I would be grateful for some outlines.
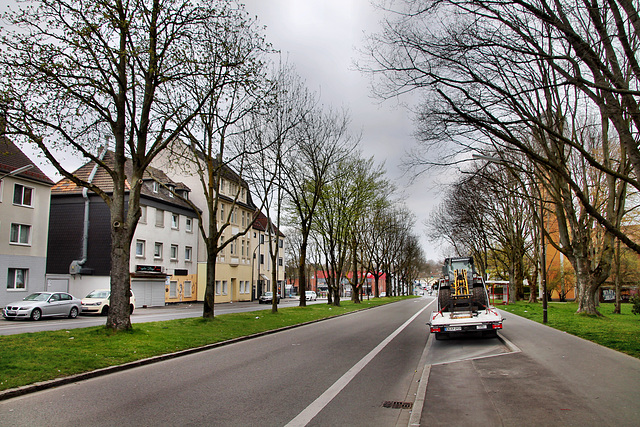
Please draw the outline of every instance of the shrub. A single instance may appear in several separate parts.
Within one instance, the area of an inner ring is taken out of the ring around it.
[[[637,295],[632,298],[631,299],[630,301],[632,305],[632,313],[635,314],[640,314],[640,296]]]

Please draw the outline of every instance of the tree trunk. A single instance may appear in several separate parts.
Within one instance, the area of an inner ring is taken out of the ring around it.
[[[130,265],[129,250],[131,243],[128,230],[121,222],[119,226],[113,226],[114,221],[112,221],[111,237],[112,241],[111,254],[111,263],[112,267],[110,280],[111,292],[111,303],[107,318],[106,327],[115,330],[128,330],[132,328],[130,318],[129,301],[130,279]],[[122,301],[126,298],[126,303]]]
[[[216,245],[210,242],[211,239],[207,239],[207,265],[206,282],[205,295],[203,309],[203,318],[210,319],[214,318],[215,289],[216,267],[216,250],[210,246]]]
[[[298,267],[299,281],[299,293],[300,297],[299,306],[302,307],[306,306],[306,283],[307,278],[306,269],[306,253],[307,249],[308,231],[305,235],[305,231],[303,229],[302,242],[300,249],[300,254]]]
[[[131,329],[129,302],[129,293],[131,285],[130,270],[130,249],[132,237],[136,227],[138,217],[133,215],[125,220],[124,216],[125,208],[124,185],[124,178],[120,177],[119,181],[114,179],[114,190],[112,202],[110,206],[111,234],[111,272],[110,277],[111,303],[107,318],[106,327],[118,331]],[[121,157],[120,161],[125,162]],[[132,199],[134,194],[132,190]]]

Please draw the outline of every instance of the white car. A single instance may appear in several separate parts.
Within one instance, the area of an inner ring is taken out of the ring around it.
[[[82,299],[81,306],[81,314],[98,314],[107,315],[108,313],[110,302],[110,289],[98,289],[91,292],[84,298]],[[130,291],[130,312],[132,314],[135,306],[135,297],[132,291]]]
[[[312,291],[306,291],[305,294],[305,300],[313,300],[313,301],[317,300],[317,296],[316,292]]]

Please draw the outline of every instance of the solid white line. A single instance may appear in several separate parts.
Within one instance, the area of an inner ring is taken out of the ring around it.
[[[344,388],[381,350],[426,309],[430,305],[427,305],[409,319],[372,350],[351,368],[329,388],[313,402],[284,427],[301,427],[305,426],[332,400],[341,392]]]

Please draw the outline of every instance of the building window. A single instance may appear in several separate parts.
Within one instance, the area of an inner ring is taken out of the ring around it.
[[[237,223],[237,208],[233,208],[233,209],[231,212],[231,216],[230,223],[235,224]]]
[[[263,265],[264,263],[264,254],[260,254],[260,264]]]
[[[192,261],[192,248],[187,246],[186,248],[185,246],[185,261]]]
[[[156,259],[160,259],[162,258],[162,254],[163,244],[161,243],[156,242],[154,246],[154,258]]]
[[[232,240],[234,241],[231,241],[230,246],[229,244],[230,250],[230,255],[235,255],[236,253],[236,240]]]
[[[228,281],[224,280],[222,282],[222,295],[227,295],[227,282]]]
[[[193,228],[193,223],[191,218],[186,218],[185,221],[185,227],[187,232],[192,232]]]
[[[146,224],[147,220],[147,206],[140,206],[141,214],[141,218],[140,216],[139,222],[143,224]]]
[[[143,240],[137,240],[136,243],[136,249],[135,256],[138,257],[144,257],[145,255],[145,241]]]
[[[179,215],[177,214],[172,214],[171,217],[171,228],[177,230],[179,227]]]
[[[279,239],[279,248],[283,248],[283,239]]]
[[[10,229],[10,243],[17,244],[25,245],[29,245],[30,243],[31,229],[31,225],[17,224],[12,223]]]
[[[28,207],[33,207],[32,201],[33,195],[33,188],[22,186],[24,185],[16,184],[15,183],[14,190],[13,204],[16,205]]]
[[[221,221],[223,221],[225,220],[224,211],[224,205],[222,202],[220,205],[220,217]]]
[[[217,280],[216,279],[215,290],[216,295],[220,295],[221,293],[221,281]]]
[[[7,290],[26,290],[27,286],[28,273],[28,269],[23,269],[9,268],[8,271]]]
[[[159,183],[157,181],[153,181],[152,189],[153,193],[156,193],[156,195],[159,191]]]
[[[156,226],[159,227],[164,227],[164,210],[158,209],[156,209]]]
[[[242,211],[241,214],[241,226],[244,227],[245,227],[246,222],[245,221],[245,211]]]
[[[264,234],[261,234],[260,237],[260,244],[264,244]]]
[[[177,298],[177,282],[175,281],[170,281],[169,290],[169,298]]]
[[[190,281],[185,281],[184,284],[184,297],[186,298],[190,298],[192,295],[192,282]]]
[[[176,245],[171,245],[170,250],[170,254],[171,260],[176,261],[178,258],[178,246]]]
[[[283,258],[279,257],[281,258],[278,258],[278,266],[283,266]]]

